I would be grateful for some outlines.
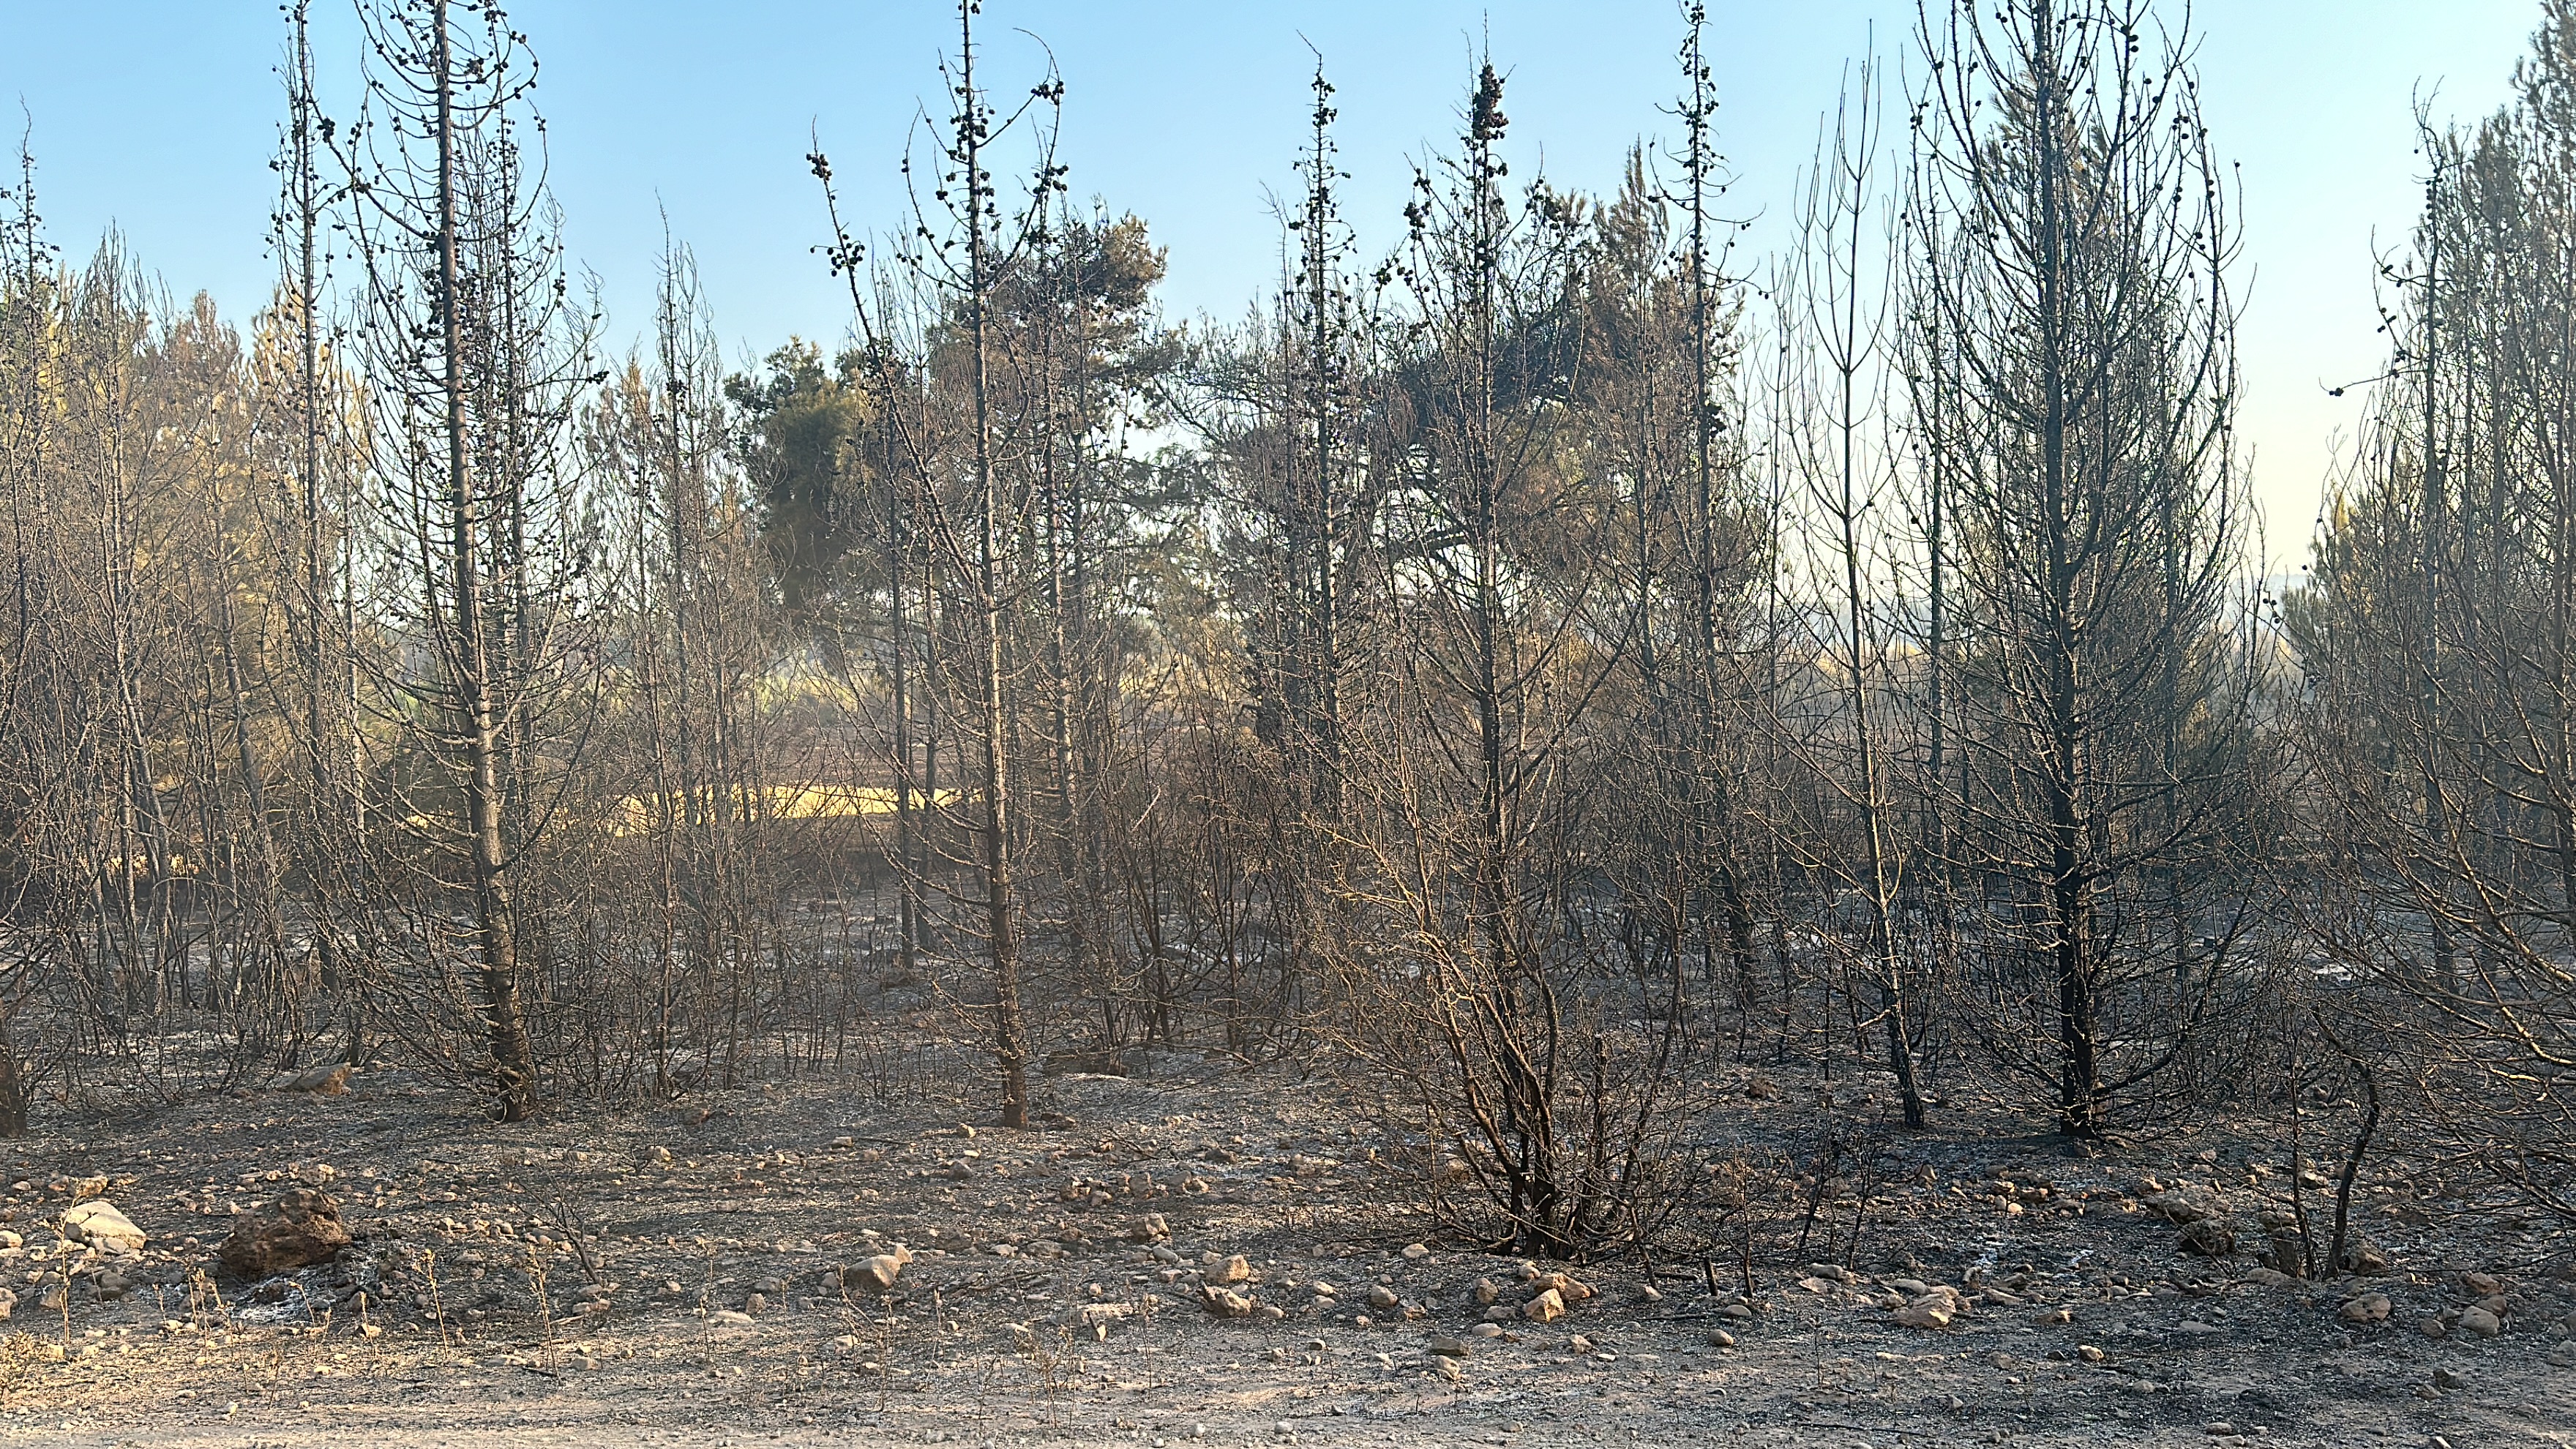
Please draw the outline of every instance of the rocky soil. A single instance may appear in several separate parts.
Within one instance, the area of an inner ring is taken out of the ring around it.
[[[1073,1443],[1130,1445],[2121,1444],[2576,1445],[2576,1242],[2546,1222],[2463,1218],[2437,1193],[2381,1183],[2363,1195],[2364,1272],[2313,1285],[2259,1264],[2291,1194],[2284,1153],[2248,1126],[2115,1156],[2079,1158],[1994,1120],[1884,1140],[1868,1176],[1828,1184],[1816,1221],[1774,1220],[1748,1294],[1740,1261],[1532,1265],[1444,1241],[1345,1097],[1325,1081],[1159,1054],[1127,1076],[1052,1076],[1043,1127],[1017,1134],[972,1127],[947,1103],[879,1104],[844,1086],[697,1093],[673,1110],[562,1109],[537,1124],[487,1125],[466,1097],[389,1071],[92,1120],[0,1155],[0,1279],[13,1298],[0,1355],[0,1440],[72,1445]],[[1751,1078],[1717,1116],[1748,1142],[1875,1120],[1874,1104],[1776,1091]]]

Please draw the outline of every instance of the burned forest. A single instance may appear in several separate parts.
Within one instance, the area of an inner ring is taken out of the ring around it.
[[[1654,33],[1661,119],[1592,192],[1554,184],[1508,92],[1551,61],[1472,47],[1414,68],[1453,101],[1396,207],[1357,185],[1329,48],[1275,144],[1273,283],[1229,318],[1177,316],[1154,222],[1091,190],[1068,122],[1086,81],[1041,43],[1048,7],[960,0],[934,66],[869,58],[870,84],[921,95],[908,135],[815,135],[781,257],[831,285],[801,334],[734,343],[684,235],[666,234],[645,317],[610,316],[557,191],[535,23],[486,0],[334,0],[278,13],[263,296],[181,299],[131,246],[49,229],[39,115],[0,206],[0,1440],[70,1444],[1814,1444],[2576,1444],[2576,0],[2535,3],[2504,107],[2462,122],[2419,108],[2411,232],[2352,239],[2353,307],[2380,327],[2315,524],[2262,507],[2242,418],[2248,181],[2209,116],[2189,7],[2145,0],[1923,0],[1848,65],[1792,188],[1751,197],[1729,162],[1717,63],[1735,17],[1683,0]]]

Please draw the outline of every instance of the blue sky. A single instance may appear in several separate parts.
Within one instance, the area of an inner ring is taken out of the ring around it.
[[[1673,0],[1457,3],[1452,0],[987,0],[991,76],[1003,88],[1035,78],[1042,35],[1070,85],[1063,142],[1076,192],[1142,215],[1171,253],[1168,310],[1233,320],[1275,273],[1278,235],[1269,195],[1293,187],[1313,42],[1336,81],[1352,213],[1372,250],[1395,239],[1409,160],[1447,137],[1480,35],[1506,70],[1517,175],[1539,162],[1562,185],[1608,188],[1632,139],[1665,128],[1677,23]],[[747,360],[793,334],[838,336],[837,290],[809,249],[825,230],[803,157],[817,128],[859,220],[878,226],[900,216],[896,164],[954,22],[936,0],[520,0],[511,10],[545,64],[540,92],[572,251],[601,278],[620,345],[646,317],[663,220],[696,249],[726,345]],[[2322,391],[2375,370],[2372,245],[2398,245],[2419,199],[2411,106],[2420,93],[2442,117],[2474,117],[2498,105],[2539,13],[2536,0],[2202,0],[2194,11],[2214,140],[2243,172],[2245,417],[2276,557],[2302,550],[2337,432],[2350,430],[2359,404]],[[27,107],[51,234],[77,256],[112,223],[181,295],[206,288],[237,318],[264,299],[272,272],[263,251],[283,28],[274,0],[0,0],[0,90]],[[1850,59],[1870,43],[1900,53],[1914,23],[1912,0],[1712,0],[1711,53],[1725,106],[1719,124],[1756,250],[1783,239],[1792,184]],[[317,0],[325,105],[347,110],[356,61],[345,0]]]

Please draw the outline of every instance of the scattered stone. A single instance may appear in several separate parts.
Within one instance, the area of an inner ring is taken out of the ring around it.
[[[72,1241],[107,1251],[138,1251],[145,1245],[146,1236],[128,1217],[112,1204],[103,1200],[79,1202],[64,1214],[61,1223],[63,1235]]]
[[[1552,1323],[1565,1316],[1566,1306],[1560,1290],[1551,1287],[1543,1290],[1522,1305],[1519,1315],[1530,1321],[1543,1324]]]
[[[2359,1324],[2373,1324],[2385,1322],[2392,1312],[2393,1304],[2387,1294],[2367,1293],[2347,1301],[2340,1307],[2339,1316],[2346,1321]]]
[[[1479,1278],[1474,1286],[1473,1295],[1476,1303],[1482,1306],[1490,1306],[1501,1298],[1502,1288],[1490,1278]]]
[[[713,1325],[729,1327],[751,1327],[755,1321],[749,1314],[732,1310],[714,1310],[708,1314],[708,1321]]]
[[[1396,1309],[1400,1302],[1399,1295],[1386,1284],[1371,1285],[1367,1295],[1367,1302],[1372,1309],[1383,1311]]]
[[[2484,1307],[2471,1307],[2462,1312],[2459,1321],[2460,1328],[2483,1338],[2494,1338],[2500,1334],[2502,1326],[2501,1321],[2496,1313]]]
[[[1244,1283],[1251,1279],[1252,1271],[1245,1255],[1234,1254],[1206,1267],[1203,1272],[1203,1282],[1209,1285],[1227,1285]]]
[[[2446,1336],[2447,1326],[2439,1315],[2426,1315],[2418,1319],[2417,1325],[2418,1331],[2425,1337],[2438,1340]]]
[[[2246,1281],[2258,1286],[2276,1288],[2290,1288],[2302,1286],[2305,1280],[2290,1273],[2270,1267],[2258,1267],[2248,1272]]]
[[[2107,1356],[2104,1350],[2097,1346],[2089,1344],[2078,1345],[2076,1352],[2078,1358],[2085,1362],[2097,1364],[2104,1362]]]
[[[1430,1256],[1432,1250],[1424,1243],[1417,1242],[1406,1245],[1401,1251],[1401,1256],[1408,1261],[1417,1262]]]
[[[301,1187],[289,1190],[271,1205],[238,1215],[229,1235],[218,1248],[218,1258],[229,1271],[244,1277],[267,1277],[332,1259],[353,1240],[332,1199],[320,1189]]]
[[[1168,1224],[1163,1214],[1147,1214],[1131,1226],[1128,1235],[1130,1241],[1141,1243],[1166,1243],[1171,1236]]]
[[[2073,1323],[2073,1313],[2063,1306],[2044,1310],[2035,1316],[2033,1322],[2038,1326],[2065,1326]]]
[[[1470,1353],[1470,1345],[1462,1339],[1443,1335],[1434,1337],[1428,1345],[1428,1351],[1435,1355],[1452,1358],[1464,1358]]]
[[[1587,1301],[1595,1296],[1595,1289],[1561,1272],[1547,1272],[1528,1280],[1534,1292],[1554,1291],[1567,1303]]]
[[[2492,1295],[2500,1291],[2503,1284],[2497,1277],[2484,1272],[2472,1271],[2462,1274],[2462,1284],[2470,1295],[2480,1297]]]
[[[1710,1345],[1723,1349],[1731,1349],[1737,1345],[1737,1339],[1733,1334],[1723,1329],[1711,1329],[1706,1336]]]
[[[1211,1316],[1223,1319],[1238,1319],[1253,1315],[1255,1306],[1251,1299],[1229,1288],[1210,1283],[1200,1289],[1202,1305]]]
[[[2213,1437],[2230,1437],[2236,1434],[2236,1427],[2229,1421],[2216,1421],[2204,1425],[2204,1432]]]

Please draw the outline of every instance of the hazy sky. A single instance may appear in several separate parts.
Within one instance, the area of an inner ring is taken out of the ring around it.
[[[1667,129],[1678,25],[1673,0],[1274,0],[986,0],[992,82],[1005,91],[1036,78],[1045,40],[1069,84],[1064,143],[1076,192],[1140,214],[1170,251],[1169,311],[1232,320],[1275,274],[1279,232],[1268,198],[1293,186],[1313,43],[1337,84],[1351,210],[1371,250],[1396,237],[1409,159],[1446,142],[1480,35],[1506,70],[1516,176],[1540,162],[1560,185],[1608,188],[1632,139]],[[663,220],[696,250],[726,345],[749,360],[792,333],[837,338],[844,323],[837,290],[810,249],[824,229],[804,155],[817,128],[860,220],[879,226],[899,217],[898,159],[954,22],[934,0],[520,0],[511,10],[545,66],[539,92],[572,251],[602,279],[620,346],[646,317]],[[2419,93],[2446,119],[2494,109],[2538,16],[2537,0],[2204,0],[2193,11],[2215,143],[2243,172],[2245,418],[2276,557],[2302,555],[2334,438],[2358,409],[2322,389],[2374,371],[2373,248],[2399,245],[2420,198],[2412,116]],[[273,0],[0,0],[0,87],[27,107],[51,235],[77,257],[112,223],[178,293],[207,289],[238,319],[264,300],[273,273],[263,250],[283,27]],[[1789,192],[1850,59],[1873,41],[1900,66],[1915,17],[1911,0],[1711,0],[1722,134],[1757,251],[1783,238]],[[346,113],[356,70],[345,0],[318,0],[325,106]]]

